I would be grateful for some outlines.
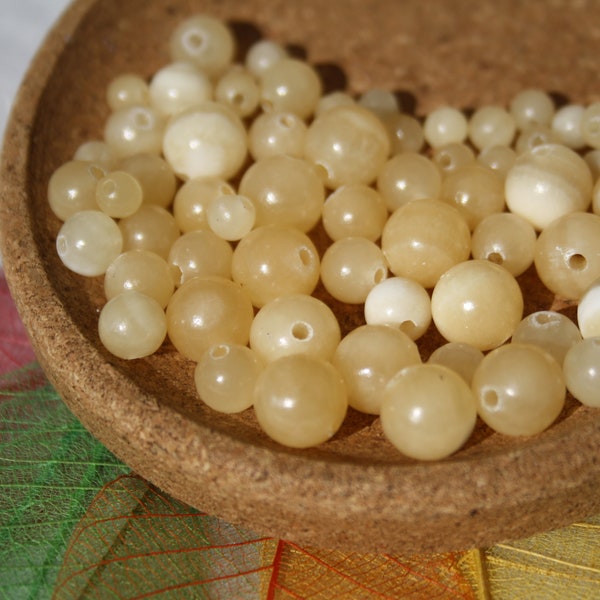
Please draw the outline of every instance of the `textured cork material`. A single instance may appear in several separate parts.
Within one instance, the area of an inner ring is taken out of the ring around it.
[[[100,137],[107,110],[103,91],[112,76],[127,70],[147,76],[167,62],[166,41],[175,24],[191,12],[207,12],[231,21],[243,48],[263,34],[290,45],[319,68],[330,90],[346,85],[355,92],[379,86],[397,91],[405,110],[422,114],[441,102],[464,108],[507,101],[519,89],[536,86],[573,101],[585,102],[600,99],[596,62],[600,53],[600,2],[559,0],[547,2],[440,0],[419,1],[321,0],[219,0],[80,0],[69,9],[40,50],[19,94],[7,133],[1,176],[0,226],[6,275],[42,366],[68,405],[89,430],[140,474],[183,501],[263,534],[279,536],[302,544],[362,551],[437,551],[486,545],[568,523],[600,510],[600,413],[569,401],[558,422],[544,434],[525,439],[507,439],[480,425],[465,448],[447,460],[428,464],[402,458],[384,439],[377,419],[352,412],[334,440],[305,452],[282,448],[259,432],[250,410],[238,416],[220,416],[198,402],[192,385],[192,364],[179,357],[167,343],[156,356],[127,363],[102,350],[96,331],[97,313],[103,302],[101,279],[84,279],[66,271],[55,255],[54,240],[59,224],[48,209],[45,194],[49,175],[85,140]],[[527,311],[552,307],[554,300],[530,272],[520,279],[527,293]],[[345,331],[361,322],[359,313],[340,307],[339,316]],[[421,345],[424,359],[441,340],[433,331]]]

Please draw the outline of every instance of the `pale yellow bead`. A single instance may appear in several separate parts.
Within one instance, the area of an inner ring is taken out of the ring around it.
[[[539,89],[526,89],[516,94],[510,102],[510,113],[514,119],[516,125],[520,130],[524,130],[531,126],[540,125],[550,125],[555,112],[554,102],[549,94]]]
[[[111,80],[107,87],[106,93],[107,103],[111,110],[114,111],[131,106],[149,104],[149,93],[148,84],[141,76],[131,73],[122,73]]]
[[[592,337],[579,342],[568,351],[563,364],[563,369],[567,387],[570,393],[581,403],[591,407],[600,408],[600,337]]]
[[[408,114],[401,113],[389,116],[385,119],[384,124],[391,140],[391,156],[404,152],[420,152],[423,148],[425,144],[425,140],[422,123],[416,118]]]
[[[107,215],[114,218],[121,218],[129,216],[136,212],[142,204],[143,198],[143,190],[138,180],[132,175],[124,171],[112,171],[98,181],[96,188],[96,201],[99,208]]]
[[[116,166],[117,162],[117,158],[114,152],[104,140],[89,140],[80,144],[73,155],[73,161],[83,161],[91,163],[98,163],[108,170],[113,170]]]
[[[464,143],[451,143],[434,148],[432,154],[432,160],[438,167],[443,177],[444,177],[468,165],[471,165],[475,160],[475,154],[471,147]]]
[[[356,104],[355,99],[348,93],[340,91],[334,91],[320,97],[315,110],[315,116],[319,116],[330,109],[339,106],[352,106]]]
[[[504,181],[506,175],[516,160],[516,153],[514,149],[508,146],[495,145],[485,148],[477,155],[477,160],[485,166],[489,167],[501,176]]]
[[[298,158],[302,158],[304,154],[304,146],[307,128],[306,123],[295,114],[287,112],[260,113],[253,121],[249,128],[248,135],[249,150],[252,157],[256,160],[272,156],[284,154]]]
[[[250,46],[245,57],[245,67],[256,77],[258,77],[277,61],[288,56],[288,52],[283,46],[272,40],[266,39],[261,39]]]
[[[389,90],[378,88],[372,88],[360,94],[357,102],[361,106],[369,110],[383,120],[389,117],[399,113],[400,108],[398,100],[395,94]]]
[[[168,163],[161,156],[149,154],[138,154],[122,159],[119,164],[120,169],[124,170],[134,176],[138,181],[142,188],[144,204],[150,204],[160,206],[164,208],[170,207],[177,189],[178,182],[172,169]]]
[[[480,151],[487,147],[497,145],[510,145],[514,138],[516,131],[516,124],[512,115],[506,110],[499,106],[485,106],[476,110],[469,121],[468,130],[469,137],[474,146]]]
[[[440,346],[432,352],[428,360],[429,363],[442,365],[451,369],[460,375],[470,387],[474,373],[484,356],[483,352],[477,348],[468,344],[456,342],[449,342]]]
[[[425,138],[428,144],[434,148],[453,143],[461,143],[466,140],[468,131],[468,122],[463,112],[455,108],[447,106],[443,106],[435,109],[426,116],[423,127]]]
[[[160,154],[166,122],[164,116],[155,109],[149,106],[136,105],[119,109],[111,113],[105,122],[104,133],[104,138],[107,144],[118,158],[141,153]]]
[[[240,65],[235,65],[224,73],[216,84],[215,93],[215,99],[220,102],[228,106],[239,116],[243,118],[249,117],[255,113],[259,105],[260,95],[260,91],[259,86],[255,78],[250,72]]]

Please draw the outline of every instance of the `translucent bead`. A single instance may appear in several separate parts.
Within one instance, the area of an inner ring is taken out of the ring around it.
[[[254,113],[259,106],[260,96],[260,89],[256,80],[252,74],[240,65],[235,65],[225,72],[221,77],[217,83],[215,90],[215,99],[231,108],[236,114],[242,118],[248,117]]]
[[[246,289],[254,305],[259,308],[268,302],[280,296],[292,294],[312,294],[318,282],[320,263],[318,253],[313,243],[305,233],[291,227],[275,225],[267,225],[255,229],[242,239],[235,248],[232,263],[232,278]]]
[[[303,157],[307,125],[302,119],[293,113],[274,112],[260,114],[253,120],[248,132],[248,141],[250,153],[255,160],[277,155],[285,154],[298,158]]]
[[[84,161],[90,163],[98,163],[103,166],[106,170],[111,170],[116,166],[117,158],[115,154],[106,142],[102,140],[90,140],[81,144],[80,144],[73,155],[73,161]]]
[[[486,217],[493,214],[502,212],[505,204],[504,195],[504,181],[493,170],[478,164],[471,164],[463,167],[450,174],[443,180],[440,195],[440,199],[457,208],[467,222],[468,226],[472,230]]]
[[[592,203],[591,208],[593,213],[600,216],[600,177],[596,182],[593,188],[592,193]]]
[[[109,300],[122,293],[133,291],[139,292],[156,300],[162,308],[165,308],[174,291],[175,285],[172,270],[167,262],[155,253],[144,250],[132,250],[121,254],[110,264],[106,271],[104,279],[104,288],[105,296]]]
[[[555,108],[553,100],[547,93],[542,90],[536,89],[526,89],[516,94],[510,103],[510,112],[518,129],[524,130],[533,125],[550,125],[555,112]]]
[[[165,158],[177,175],[184,180],[200,177],[220,177],[228,180],[239,171],[247,156],[247,136],[245,128],[239,117],[229,108],[221,104],[213,102],[205,102],[174,116],[167,125],[162,142],[162,147]]]
[[[575,212],[557,219],[542,231],[537,239],[534,260],[538,275],[546,287],[555,294],[567,299],[578,300],[593,282],[600,277],[600,216],[589,213]]]
[[[475,147],[480,151],[489,146],[502,145],[509,146],[513,141],[516,131],[516,126],[515,121],[511,114],[503,108],[499,106],[485,106],[476,110],[469,121],[468,130],[469,138]]]
[[[592,149],[585,153],[583,157],[591,172],[593,180],[597,181],[600,176],[600,149]]]
[[[507,175],[505,185],[506,202],[510,211],[523,217],[532,223],[536,229],[542,230],[553,221],[566,214],[577,211],[585,211],[590,204],[593,184],[589,168],[583,159],[571,149],[557,144],[549,144],[535,147],[519,156]]]
[[[322,168],[327,186],[334,189],[344,184],[352,184],[356,183],[369,184],[374,181],[378,173],[388,156],[390,148],[389,137],[380,119],[367,109],[356,105],[352,106],[340,106],[332,108],[319,116],[309,125],[305,140],[305,155],[307,159]]]
[[[423,127],[419,120],[408,114],[401,113],[387,118],[384,123],[391,141],[391,155],[395,155],[404,152],[412,152],[419,153],[423,148],[425,141]]]
[[[245,196],[236,194],[227,194],[214,199],[209,205],[207,209],[207,219],[210,229],[216,234],[225,240],[232,241],[237,241],[249,233],[254,226],[256,217],[256,210],[254,205],[250,199]]]
[[[281,112],[292,112],[304,120],[313,114],[322,92],[322,83],[316,70],[309,63],[293,58],[281,58],[260,74],[259,85],[261,92],[260,104],[264,112],[276,111]]]
[[[512,336],[512,343],[530,344],[537,346],[544,350],[553,356],[560,366],[562,364],[566,353],[570,347],[582,339],[581,334],[575,324],[566,316],[555,311],[537,311],[524,318],[516,328]]]
[[[517,138],[514,146],[517,154],[518,155],[531,150],[537,146],[548,144],[559,144],[559,139],[555,132],[547,125],[532,125],[520,132]]]
[[[345,237],[362,237],[374,242],[379,239],[388,216],[387,210],[382,197],[376,190],[363,184],[352,184],[339,187],[327,197],[322,212],[322,221],[326,232],[331,239],[336,241]]]
[[[367,296],[365,302],[364,311],[366,323],[375,325],[379,324],[397,327],[408,335],[411,339],[416,340],[425,333],[431,322],[431,301],[428,293],[420,284],[413,280],[400,277],[391,277],[373,287]]]
[[[331,364],[305,355],[290,355],[268,364],[259,377],[255,390],[254,401],[254,408],[257,419],[264,432],[274,440],[286,446],[297,448],[306,448],[326,442],[337,432],[344,420],[347,409],[346,390],[341,376]]]
[[[550,426],[559,415],[564,405],[566,394],[565,382],[561,368],[551,355],[536,346],[510,343],[498,348],[487,354],[481,362],[473,377],[472,388],[476,398],[478,414],[490,427],[501,434],[513,436],[528,436],[538,434]]]
[[[143,191],[143,200],[144,204],[150,204],[167,208],[172,204],[178,183],[176,177],[171,167],[161,156],[149,154],[137,154],[132,156],[124,158],[120,163],[120,168],[134,176],[139,182]]]
[[[109,352],[122,359],[137,359],[151,355],[159,349],[165,339],[167,331],[166,317],[163,309],[156,300],[137,291],[130,291],[116,296],[105,304],[100,313],[98,323],[98,332],[102,343]]]
[[[183,234],[174,241],[170,248],[168,255],[168,263],[176,268],[180,278],[175,282],[178,286],[195,277],[217,276],[229,279],[231,274],[233,250],[230,244],[210,230],[198,230]]]
[[[400,108],[398,100],[395,94],[391,91],[379,88],[372,88],[360,94],[357,103],[361,106],[371,111],[382,120],[399,113]]]
[[[551,124],[552,129],[558,138],[559,142],[575,150],[580,150],[586,145],[581,130],[581,123],[585,109],[583,105],[577,104],[568,104],[558,109],[554,115]]]
[[[106,94],[107,103],[112,112],[120,109],[135,106],[143,106],[149,104],[149,92],[148,83],[139,75],[131,73],[123,73],[113,78],[109,83],[107,87]]]
[[[244,172],[238,188],[240,194],[250,199],[256,208],[256,226],[271,224],[291,226],[304,232],[311,230],[319,221],[325,199],[325,189],[317,168],[306,160],[284,155],[265,158],[255,162]]]
[[[264,361],[270,362],[284,356],[301,353],[324,360],[330,360],[341,339],[340,327],[336,317],[330,308],[323,302],[309,295],[295,294],[277,298],[264,305],[256,314],[250,330],[250,345]]]
[[[413,200],[427,199],[438,200],[441,189],[441,175],[435,163],[425,156],[414,152],[405,152],[391,157],[383,166],[378,173],[376,182],[378,190],[386,203],[388,211],[392,212],[403,205]]]
[[[136,212],[142,204],[143,198],[143,190],[138,180],[132,175],[124,171],[112,171],[97,182],[96,191],[96,202],[99,208],[107,215],[114,218],[121,218],[129,216]]]
[[[56,240],[56,246],[59,257],[66,267],[78,274],[91,277],[104,274],[109,265],[122,251],[123,239],[119,228],[113,219],[98,210],[83,210],[72,215],[64,222],[59,231]]]
[[[153,75],[149,85],[149,92],[151,104],[154,108],[163,114],[170,116],[177,114],[197,104],[213,99],[213,84],[207,75],[188,62],[173,62],[161,68]]]
[[[484,259],[500,265],[507,269],[512,275],[516,277],[522,274],[533,264],[536,241],[536,233],[531,223],[516,214],[505,212],[489,215],[481,221],[473,231],[471,243],[471,252],[474,259]]]
[[[456,208],[438,200],[423,200],[413,201],[401,207],[390,216],[383,230],[381,244],[383,252],[394,275],[413,279],[426,288],[432,288],[443,273],[452,266],[469,258],[471,246],[471,235],[467,224]]]
[[[432,153],[432,160],[438,167],[443,177],[444,177],[464,167],[472,164],[475,160],[475,155],[471,147],[463,143],[452,143],[441,146],[435,148]]]
[[[462,143],[466,140],[468,131],[468,122],[466,117],[460,110],[447,106],[443,106],[433,110],[426,116],[423,127],[425,139],[431,147],[436,148],[449,144],[458,143]]]
[[[130,216],[120,220],[118,225],[123,237],[123,251],[142,249],[151,251],[166,259],[171,246],[180,234],[174,218],[167,210],[159,206],[143,204],[137,212]]]
[[[166,309],[168,335],[175,348],[184,356],[196,362],[200,361],[204,352],[216,344],[237,344],[244,345],[248,343],[250,327],[254,316],[254,311],[248,295],[239,285],[229,280],[217,277],[195,277],[183,284],[173,295]]]
[[[236,47],[234,36],[229,28],[222,20],[206,15],[194,15],[182,21],[172,33],[169,43],[171,57],[173,61],[189,61],[213,78],[223,72],[232,61]]]
[[[516,159],[516,153],[514,149],[508,146],[490,146],[484,149],[477,155],[477,160],[485,166],[489,167],[497,173],[504,179],[509,170],[513,165]]]
[[[209,228],[207,218],[207,210],[212,200],[223,195],[235,194],[234,188],[225,180],[221,178],[197,178],[186,181],[177,191],[173,203],[173,215],[178,226],[182,233]]]
[[[162,140],[165,129],[165,118],[150,106],[135,105],[112,112],[106,120],[104,130],[104,139],[117,157],[129,156],[142,153],[161,154]]]
[[[319,116],[332,108],[339,106],[354,106],[356,103],[355,99],[348,93],[341,91],[335,91],[324,95],[319,98],[315,111],[315,116]]]
[[[339,301],[351,304],[364,303],[367,296],[374,286],[386,279],[388,273],[386,260],[380,247],[366,238],[350,237],[341,239],[330,245],[322,256],[320,274],[322,283],[328,292]]]
[[[577,309],[577,319],[579,329],[583,338],[600,337],[600,278],[591,284],[586,290],[579,301]]]
[[[73,160],[62,164],[51,175],[48,184],[47,196],[49,205],[52,211],[60,220],[64,221],[76,213],[83,210],[94,210],[98,208],[96,202],[96,185],[107,173],[106,167],[99,163],[90,163],[77,160]]]
[[[401,330],[383,325],[364,325],[356,328],[343,338],[334,354],[333,363],[342,375],[347,388],[349,405],[355,409],[368,414],[379,414],[384,389],[390,379],[403,368],[421,363],[419,352],[415,343]]]
[[[563,369],[567,387],[570,393],[582,404],[600,409],[600,337],[593,337],[584,340],[575,345],[568,351],[563,364]]]
[[[381,423],[385,436],[398,450],[407,456],[420,460],[439,460],[449,456],[460,449],[470,436],[475,426],[477,415],[473,394],[467,384],[457,373],[441,365],[425,364],[405,368],[395,375],[389,382],[384,391],[381,408]]]
[[[436,364],[445,366],[451,369],[461,376],[470,387],[474,373],[484,356],[482,351],[469,344],[454,342],[449,342],[437,348],[429,357],[428,362],[432,364]]]
[[[581,134],[587,145],[596,149],[600,148],[600,102],[596,102],[589,105],[584,112],[581,119]]]
[[[447,341],[467,343],[483,351],[495,348],[506,341],[512,334],[522,318],[524,305],[522,293],[516,280],[507,270],[488,261],[478,260],[469,260],[456,265],[448,270],[440,279],[433,290],[431,307],[433,320],[437,328]]]
[[[251,45],[246,54],[245,59],[245,67],[256,77],[260,77],[260,75],[276,62],[284,58],[288,57],[288,52],[283,46],[273,40],[265,39],[261,39]]]
[[[205,352],[196,366],[194,373],[194,378],[196,389],[201,399],[209,406],[216,411],[229,414],[242,412],[252,406],[254,389],[259,376],[264,368],[263,363],[255,352],[246,346],[220,343],[212,347]]]

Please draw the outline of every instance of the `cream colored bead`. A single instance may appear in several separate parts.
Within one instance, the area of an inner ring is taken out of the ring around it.
[[[466,140],[468,131],[468,122],[463,112],[455,108],[447,106],[443,106],[433,110],[426,117],[424,123],[424,135],[428,144],[434,148],[453,143],[461,143]]]
[[[106,91],[106,95],[107,103],[112,111],[131,106],[138,105],[149,105],[149,87],[147,82],[140,75],[129,73],[124,73],[117,76],[109,82]]]
[[[122,159],[120,163],[120,169],[129,173],[137,179],[142,187],[144,204],[156,205],[168,209],[171,205],[178,186],[178,182],[174,173],[170,166],[161,156],[150,154],[137,154]]]
[[[254,226],[256,218],[256,210],[252,201],[245,196],[236,194],[227,194],[214,199],[207,208],[207,218],[208,224],[212,231],[225,240],[230,241],[237,241],[241,239],[251,231]]]
[[[583,338],[600,337],[600,278],[590,286],[580,299],[577,309],[577,318],[579,329]]]
[[[516,94],[513,98],[510,104],[510,113],[514,119],[517,128],[524,130],[533,125],[550,125],[555,112],[555,107],[552,99],[545,91],[538,89],[526,89]]]
[[[581,150],[585,145],[585,140],[582,135],[581,130],[581,124],[585,107],[579,104],[568,104],[558,109],[554,115],[551,124],[553,130],[561,143],[575,150]]]
[[[258,77],[277,61],[287,57],[288,53],[284,47],[273,40],[261,39],[250,46],[245,57],[245,64],[247,69],[256,77]]]
[[[73,161],[82,161],[90,163],[98,163],[108,170],[113,170],[117,163],[117,158],[114,152],[106,142],[102,140],[90,140],[80,144],[73,155]]]
[[[581,133],[587,145],[593,148],[600,148],[600,102],[595,102],[587,106],[582,116],[581,125]]]
[[[149,106],[136,105],[120,109],[110,114],[105,123],[104,132],[104,139],[114,153],[118,158],[143,153],[160,154],[162,141],[165,130],[165,117],[155,109]]]
[[[240,65],[234,65],[226,72],[222,76],[217,83],[215,89],[215,99],[220,102],[228,106],[237,114],[242,118],[249,117],[255,113],[259,105],[260,95],[260,90],[256,80],[252,73]]]
[[[363,107],[366,108],[383,120],[393,115],[398,114],[400,108],[398,100],[395,94],[391,91],[379,88],[372,88],[362,93],[358,99],[358,104]]]
[[[400,113],[386,118],[384,122],[387,131],[391,141],[391,150],[390,154],[393,156],[405,152],[413,152],[418,153],[424,148],[425,140],[422,124],[417,118],[407,114]]]
[[[304,154],[304,148],[307,126],[305,122],[295,114],[286,112],[259,113],[250,126],[248,134],[249,151],[255,161],[272,156],[285,154],[297,158],[302,158]]]
[[[600,215],[600,177],[596,182],[593,188],[592,193],[592,212],[597,215]]]
[[[511,114],[503,108],[498,106],[485,106],[476,110],[469,121],[468,130],[470,139],[473,144],[478,150],[482,150],[487,147],[497,145],[510,145],[514,138],[516,131],[516,126],[515,121]]]
[[[449,342],[439,347],[433,351],[428,360],[429,363],[442,365],[451,369],[460,375],[470,387],[475,372],[484,356],[483,352],[477,348],[468,344],[456,342]]]
[[[505,180],[506,175],[516,159],[516,153],[514,149],[508,146],[495,145],[485,148],[478,154],[477,159],[479,162],[490,168],[500,175]]]
[[[434,148],[432,155],[432,160],[438,167],[443,177],[447,176],[464,167],[473,164],[475,160],[475,154],[469,145],[463,143],[451,143]]]
[[[335,91],[321,96],[315,109],[315,116],[319,116],[330,109],[339,106],[354,106],[356,103],[355,99],[348,93],[340,91]]]
[[[563,364],[563,370],[568,390],[581,403],[591,407],[600,408],[600,337],[592,337],[584,340],[575,345],[568,351]]]

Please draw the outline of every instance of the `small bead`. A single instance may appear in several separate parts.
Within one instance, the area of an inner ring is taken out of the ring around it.
[[[591,172],[593,180],[596,181],[600,178],[600,149],[592,149],[585,153],[583,157]]]
[[[361,106],[371,111],[382,120],[399,113],[400,108],[398,100],[395,94],[388,90],[377,88],[372,88],[362,93],[359,97],[357,103]]]
[[[115,154],[106,142],[101,140],[91,140],[81,144],[77,149],[73,155],[73,161],[84,161],[90,163],[98,163],[103,166],[106,170],[111,170],[116,167],[117,162],[117,158]]]
[[[315,110],[315,117],[319,116],[332,108],[339,106],[352,106],[356,105],[356,101],[350,94],[340,91],[334,91],[320,97]]]
[[[586,290],[580,300],[577,309],[577,318],[579,329],[583,338],[590,338],[600,336],[600,279],[593,282]]]
[[[124,171],[112,171],[97,182],[96,191],[96,201],[99,208],[107,215],[114,218],[123,218],[134,214],[141,206],[143,199],[143,190],[138,180],[132,175]]]
[[[129,173],[137,179],[142,187],[144,204],[148,204],[160,206],[167,209],[172,203],[178,184],[176,177],[171,167],[161,156],[149,154],[137,154],[124,158],[120,163],[120,169]]]
[[[464,167],[472,164],[475,160],[475,155],[471,147],[463,143],[451,143],[434,148],[432,155],[432,160],[438,167],[443,177],[444,177]]]
[[[514,149],[508,146],[500,146],[496,145],[485,148],[477,155],[477,160],[485,166],[489,167],[501,176],[504,180],[509,170],[513,165],[516,159],[516,153]]]
[[[596,102],[589,105],[584,112],[581,119],[581,133],[586,144],[592,148],[596,149],[600,148],[600,102]]]
[[[459,110],[448,106],[444,106],[433,110],[426,116],[423,127],[426,141],[431,147],[436,148],[449,144],[460,143],[466,141],[468,130],[468,122],[466,116]]]
[[[582,404],[600,409],[600,337],[590,337],[572,346],[565,357],[563,368],[567,389]]]
[[[395,155],[404,152],[413,152],[417,153],[421,151],[425,143],[425,139],[422,125],[420,121],[411,115],[401,113],[399,114],[390,116],[385,119],[384,123],[391,141],[391,155]]]
[[[550,126],[546,125],[531,125],[519,133],[514,146],[517,154],[518,155],[533,149],[537,146],[548,144],[556,144],[560,143],[558,136]]]
[[[470,139],[474,146],[480,151],[489,146],[502,145],[509,146],[513,141],[516,131],[516,126],[515,121],[511,114],[503,108],[498,106],[486,106],[477,109],[470,119],[468,129]]]
[[[117,76],[110,81],[107,87],[106,95],[109,108],[113,111],[133,106],[140,106],[149,105],[149,92],[148,83],[140,76],[136,74],[126,73]]]
[[[255,207],[251,200],[245,196],[236,194],[227,194],[214,199],[209,205],[207,211],[207,219],[210,229],[217,235],[225,240],[232,241],[237,241],[249,233],[255,225],[256,213]]]
[[[476,370],[484,356],[483,352],[477,348],[468,344],[456,342],[449,342],[437,348],[429,357],[428,362],[432,364],[436,364],[445,366],[451,369],[461,376],[470,387],[473,376]]]
[[[596,182],[593,188],[592,193],[592,212],[597,215],[600,215],[600,177]]]
[[[293,113],[278,112],[260,113],[253,121],[248,132],[249,137],[248,141],[250,153],[255,160],[277,155],[285,154],[298,158],[302,158],[304,154],[304,148],[307,126],[305,122]]]
[[[215,99],[220,102],[230,107],[236,114],[242,118],[249,117],[255,112],[259,105],[260,97],[260,89],[253,75],[240,65],[235,65],[222,75],[217,84],[215,90]]]
[[[261,39],[250,46],[246,54],[245,61],[246,68],[256,77],[260,77],[268,68],[281,59],[288,57],[288,54],[285,48],[273,40]]]
[[[124,108],[111,113],[106,121],[104,131],[104,139],[117,157],[123,157],[141,153],[160,154],[163,136],[165,129],[165,118],[156,110],[149,106],[136,105]]]
[[[552,98],[544,91],[537,89],[528,89],[520,92],[514,96],[510,104],[510,112],[514,120],[516,125],[520,130],[524,130],[534,125],[550,125],[555,112],[555,107]]]
[[[586,143],[581,131],[581,125],[585,108],[582,104],[568,104],[558,109],[553,118],[551,124],[552,129],[558,137],[559,142],[575,150],[580,150],[584,147]]]

